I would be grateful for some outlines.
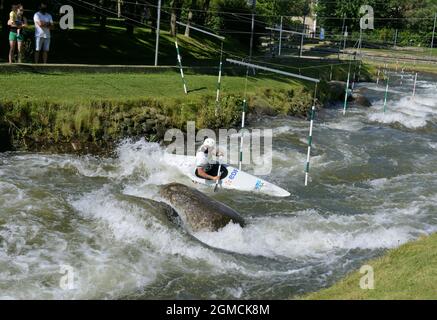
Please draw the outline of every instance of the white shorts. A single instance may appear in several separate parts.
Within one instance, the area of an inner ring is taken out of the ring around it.
[[[50,43],[50,38],[37,37],[35,38],[36,42],[36,51],[49,51]]]

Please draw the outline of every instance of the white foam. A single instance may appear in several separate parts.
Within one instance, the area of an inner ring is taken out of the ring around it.
[[[379,179],[374,179],[369,181],[369,184],[375,188],[380,188],[386,184],[388,180],[387,178],[381,178]]]
[[[367,249],[392,248],[414,238],[414,233],[420,230],[409,226],[410,220],[399,223],[395,221],[407,213],[411,219],[419,214],[417,210],[413,216],[409,214],[414,209],[419,210],[416,203],[415,208],[393,209],[382,209],[373,215],[369,214],[349,215],[331,215],[324,217],[314,210],[307,210],[295,213],[290,217],[260,218],[250,221],[247,227],[243,228],[235,224],[230,224],[216,232],[199,232],[195,235],[204,242],[212,246],[245,254],[273,257],[282,256],[290,258],[296,258],[308,256],[318,257],[334,250]]]
[[[231,270],[240,272],[244,274],[251,275],[253,271],[247,269],[243,266],[223,258],[212,250],[196,242],[186,240],[188,239],[179,228],[167,227],[142,208],[124,201],[117,200],[108,189],[103,189],[84,196],[79,199],[72,202],[72,205],[77,209],[79,213],[85,217],[95,219],[97,224],[96,230],[100,234],[108,237],[108,241],[114,240],[118,242],[132,244],[151,249],[155,264],[160,264],[166,259],[175,255],[181,256],[195,261],[200,260],[210,266],[208,272],[217,273],[227,272]],[[272,273],[265,271],[259,270],[259,275],[264,276]]]
[[[328,127],[328,128],[347,131],[351,131],[352,132],[361,130],[365,125],[359,120],[358,119],[356,120],[348,118],[346,119],[342,114],[339,119],[338,119],[334,122],[323,123],[322,126]]]
[[[371,108],[371,113],[369,113],[368,118],[371,121],[379,122],[388,124],[395,123],[399,123],[408,128],[415,129],[426,126],[429,121],[435,121],[437,117],[437,96],[433,93],[427,93],[430,97],[425,94],[419,95],[414,98],[410,96],[405,96],[398,100],[388,100],[386,110],[386,112],[383,112],[383,102],[379,101],[375,106]]]

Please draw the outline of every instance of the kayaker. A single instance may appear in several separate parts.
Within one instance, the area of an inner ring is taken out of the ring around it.
[[[225,167],[220,165],[220,164],[212,159],[212,157],[215,153],[216,156],[222,156],[223,154],[216,148],[216,144],[215,140],[211,138],[207,138],[199,148],[196,154],[196,171],[195,173],[198,177],[209,180],[218,180],[222,179],[227,176],[227,171]],[[218,172],[219,168],[220,167],[220,175]]]

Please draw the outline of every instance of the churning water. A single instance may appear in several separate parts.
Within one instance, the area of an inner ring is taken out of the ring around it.
[[[270,118],[251,125],[274,128],[273,171],[266,179],[290,191],[293,195],[288,198],[276,198],[232,191],[222,191],[216,195],[209,189],[202,190],[239,211],[249,223],[246,228],[231,224],[217,232],[200,232],[195,235],[201,243],[161,217],[158,211],[128,196],[155,197],[159,185],[174,181],[189,183],[186,178],[161,163],[163,151],[158,145],[141,141],[124,141],[117,149],[117,157],[107,158],[84,156],[13,153],[0,154],[0,299],[39,298],[58,299],[91,298],[288,298],[328,286],[367,260],[420,235],[437,231],[437,88],[434,79],[421,77],[415,99],[411,97],[413,80],[405,78],[390,88],[387,110],[383,112],[384,85],[363,84],[359,86],[372,101],[372,108],[351,107],[343,117],[341,106],[324,109],[317,114],[314,130],[311,181],[308,187],[303,186],[303,173],[306,151],[307,122],[291,118]],[[68,290],[60,286],[62,265],[72,266],[74,286]]]

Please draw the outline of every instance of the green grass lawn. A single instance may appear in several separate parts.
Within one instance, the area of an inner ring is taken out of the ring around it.
[[[414,47],[408,48],[398,47],[395,49],[372,49],[368,48],[362,49],[363,51],[376,53],[384,55],[404,55],[413,56],[419,58],[426,58],[432,56],[437,59],[437,48],[433,48],[432,50],[429,48],[422,48]]]
[[[44,74],[24,73],[6,74],[0,75],[0,85],[2,89],[0,96],[0,100],[14,101],[21,100],[63,102],[69,103],[102,100],[135,100],[147,98],[156,98],[161,100],[172,99],[196,100],[205,95],[215,95],[217,82],[217,76],[207,75],[188,74],[186,78],[189,94],[185,95],[180,74],[176,72],[167,72],[162,74],[100,73],[60,73]],[[259,75],[255,77],[249,77],[247,90],[250,95],[269,88],[282,89],[289,89],[303,85],[299,82],[287,79]],[[245,78],[237,76],[223,76],[222,81],[222,94],[235,94],[244,95]]]
[[[360,279],[363,275],[358,272],[354,272],[338,283],[331,287],[308,295],[303,298],[308,299],[437,299],[437,233],[430,236],[422,238],[416,241],[405,244],[398,248],[389,251],[382,257],[368,262],[365,264],[372,266],[374,270],[374,289],[362,290],[359,285]]]

